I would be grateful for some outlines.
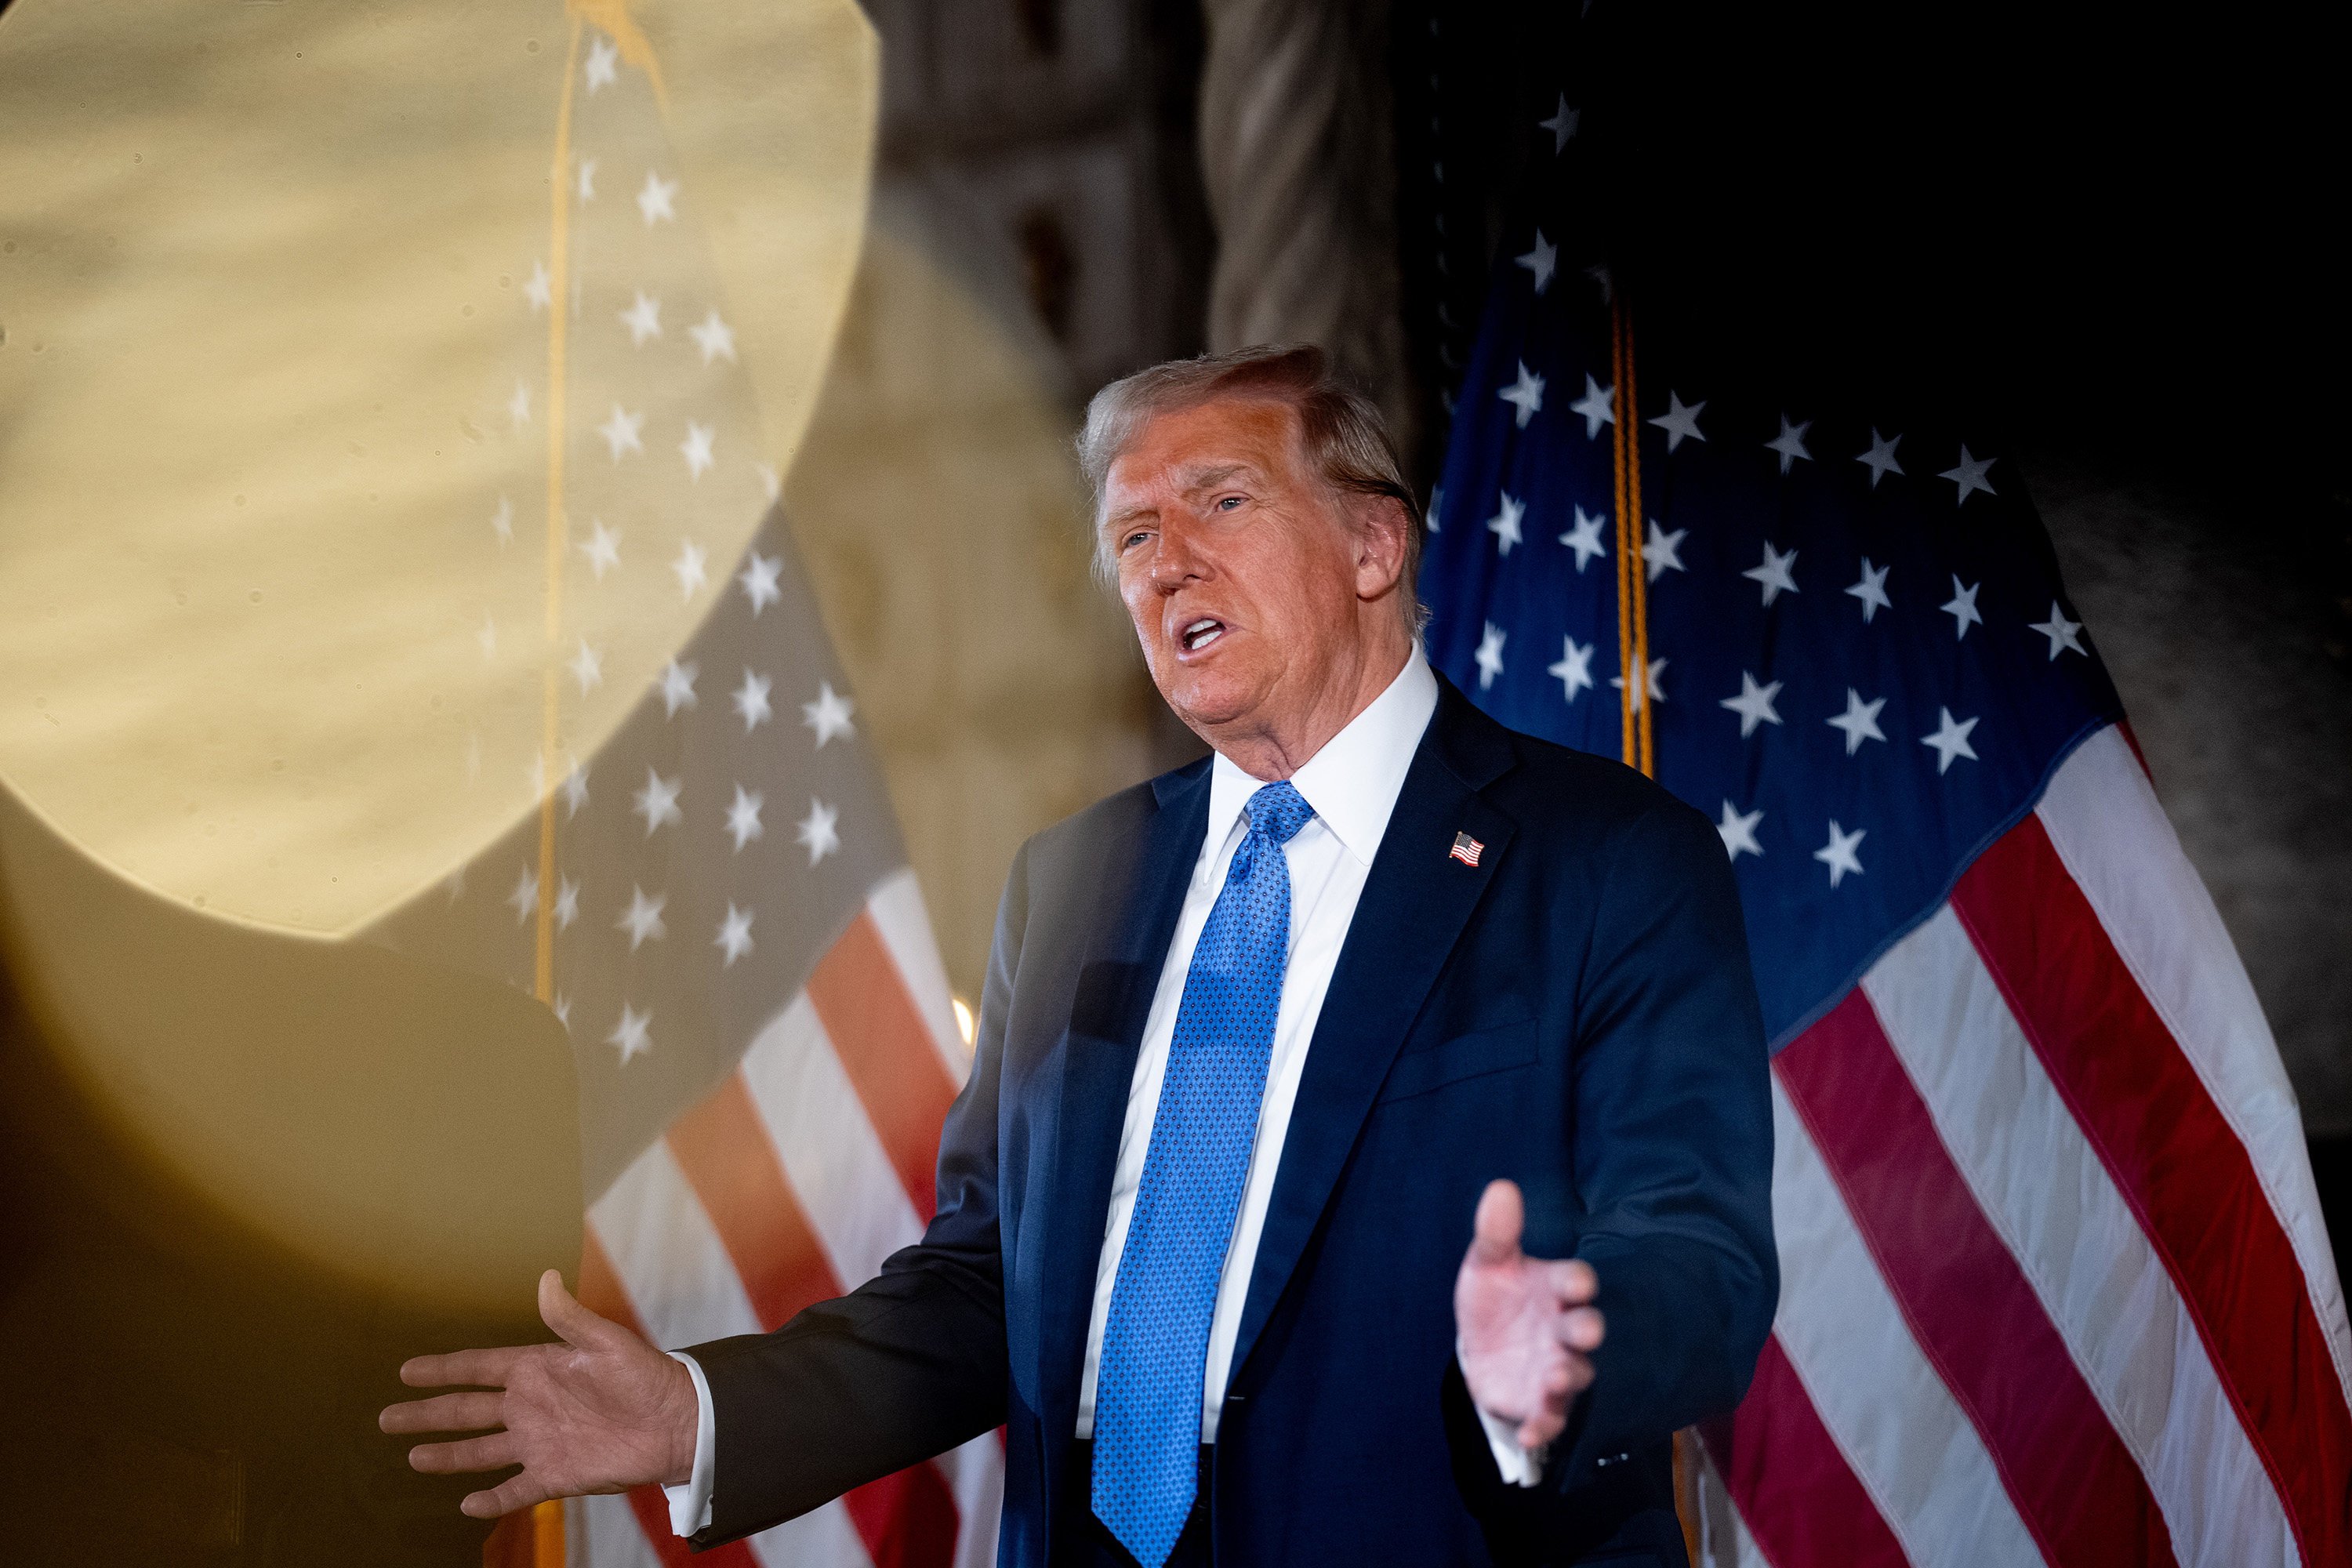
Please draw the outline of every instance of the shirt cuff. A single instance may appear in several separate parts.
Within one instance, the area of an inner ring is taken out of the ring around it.
[[[1517,1424],[1494,1416],[1482,1408],[1474,1405],[1502,1479],[1511,1486],[1529,1488],[1540,1482],[1547,1456],[1545,1448],[1522,1448],[1517,1438]]]
[[[1494,1416],[1476,1404],[1474,1396],[1472,1403],[1504,1483],[1520,1488],[1531,1488],[1540,1482],[1548,1455],[1546,1448],[1525,1449],[1517,1441],[1518,1423]],[[1457,1339],[1456,1362],[1461,1362],[1461,1347]]]
[[[671,1357],[685,1366],[690,1375],[698,1402],[697,1437],[689,1480],[684,1485],[664,1487],[673,1534],[685,1539],[709,1526],[715,1468],[715,1423],[711,1397],[703,1371],[690,1355],[670,1351]]]

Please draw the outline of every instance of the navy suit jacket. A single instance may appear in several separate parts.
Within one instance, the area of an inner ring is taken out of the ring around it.
[[[1733,879],[1710,821],[1627,768],[1504,730],[1446,685],[1397,801],[1316,1026],[1246,1300],[1213,1457],[1211,1532],[1221,1563],[1683,1562],[1672,1500],[1670,1434],[1734,1405],[1749,1379],[1776,1305],[1767,1056]],[[871,1283],[767,1333],[698,1346],[718,1432],[709,1544],[761,1529],[1003,1424],[1007,1470],[1000,1561],[1023,1565],[1088,1561],[1086,1485],[1071,1457],[1083,1354],[1125,1104],[1147,1015],[1206,826],[1206,759],[1105,800],[1025,844],[1007,879],[981,1013],[974,1068],[945,1126],[934,1223]],[[1597,1270],[1608,1338],[1538,1488],[1502,1485],[1454,1363],[1453,1287],[1483,1186],[1500,1176],[1523,1187],[1529,1253],[1586,1258]],[[1457,831],[1484,843],[1475,868],[1449,857]]]

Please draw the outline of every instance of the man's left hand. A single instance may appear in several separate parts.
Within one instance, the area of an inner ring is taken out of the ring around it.
[[[1457,1274],[1454,1297],[1459,1357],[1468,1391],[1479,1408],[1493,1417],[1516,1423],[1517,1442],[1527,1450],[1541,1449],[1563,1431],[1573,1399],[1594,1380],[1591,1354],[1603,1341],[1603,1317],[1593,1305],[1598,1278],[1585,1261],[1534,1259],[1520,1249],[1525,1208],[1519,1188],[1506,1179],[1488,1184],[1476,1209],[1474,1237]]]

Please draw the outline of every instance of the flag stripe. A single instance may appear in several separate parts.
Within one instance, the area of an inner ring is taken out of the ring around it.
[[[753,1108],[782,1163],[782,1173],[830,1263],[833,1286],[870,1279],[891,1253],[919,1239],[922,1229],[810,1000],[800,995],[761,1033],[745,1057],[741,1075]],[[1001,1455],[991,1453],[982,1480],[994,1484],[984,1512],[978,1511],[940,1476],[908,1471],[854,1492],[845,1500],[877,1561],[936,1562],[938,1542],[993,1541],[993,1529],[958,1532],[959,1519],[993,1519],[1001,1487]],[[936,1470],[954,1473],[961,1450],[936,1462]]]
[[[606,1315],[648,1325],[642,1331],[657,1344],[674,1346],[761,1331],[762,1325],[723,1239],[731,1229],[742,1246],[760,1234],[760,1221],[730,1214],[726,1225],[715,1222],[691,1182],[691,1168],[677,1157],[681,1143],[698,1164],[708,1164],[706,1140],[716,1136],[740,1147],[744,1130],[723,1102],[729,1090],[724,1084],[704,1104],[721,1104],[676,1142],[656,1142],[633,1163],[591,1212],[590,1253],[600,1237],[623,1236],[630,1248],[582,1271],[604,1279],[623,1310]],[[776,1542],[779,1562],[839,1562],[838,1555],[799,1556],[792,1542],[845,1540],[852,1524],[868,1556],[894,1532],[887,1513],[860,1498],[863,1489],[816,1511],[835,1510],[835,1521],[789,1521],[753,1539]],[[731,1204],[798,1207],[778,1177],[774,1189],[756,1191],[757,1161],[728,1165],[722,1152],[720,1176],[712,1188]],[[956,1522],[950,1500],[945,1539],[936,1538],[940,1510],[918,1481],[928,1554],[901,1560],[944,1565],[952,1556]],[[665,1500],[654,1489],[655,1512],[637,1508],[656,1552],[667,1552],[671,1542]],[[812,1241],[800,1255],[814,1259],[820,1300],[838,1293]],[[934,1479],[928,1489],[945,1496],[945,1483]],[[764,1148],[765,1131],[751,1129]]]
[[[2283,1507],[2161,1260],[2024,1037],[1955,914],[1947,907],[1900,942],[1864,979],[1873,1008],[1983,1213],[2016,1258],[2162,1508],[2179,1559],[2198,1568],[2289,1568],[2299,1561]]]
[[[1712,1425],[1705,1436],[1710,1458],[1724,1479],[1757,1550],[1777,1568],[1810,1568],[1815,1564],[1839,1564],[1845,1568],[1908,1568],[1901,1545],[1824,1426],[1776,1333],[1766,1340],[1748,1396],[1730,1419]]]
[[[852,1490],[843,1500],[877,1568],[949,1568],[954,1558],[959,1517],[955,1501],[938,1468],[927,1462],[912,1466]]]
[[[922,1227],[811,1004],[799,995],[760,1033],[743,1059],[742,1075],[753,1103],[782,1162],[785,1180],[795,1194],[838,1281],[852,1286],[873,1277],[889,1254],[920,1238]]]
[[[666,1139],[732,1261],[762,1329],[772,1331],[808,1306],[841,1294],[838,1285],[780,1163],[740,1068],[674,1123]]]
[[[636,1568],[656,1562],[667,1568],[722,1564],[736,1568],[812,1568],[812,1564],[859,1568],[871,1561],[843,1505],[836,1502],[742,1540],[697,1554],[670,1531],[666,1500],[657,1489],[636,1489],[622,1497],[583,1500],[614,1506],[590,1510],[587,1568]]]
[[[633,1502],[626,1495],[605,1495],[574,1499],[577,1510],[568,1515],[568,1524],[577,1524],[577,1529],[567,1528],[567,1556],[572,1568],[652,1568],[662,1562],[638,1521]]]
[[[2059,768],[2036,811],[2055,849],[2128,969],[2242,1143],[2296,1254],[2347,1400],[2352,1402],[2352,1331],[2329,1238],[2315,1195],[2299,1110],[2257,996],[2209,893],[2185,855],[2123,726],[2092,736]]]
[[[880,881],[872,892],[868,905],[876,928],[928,1029],[954,1085],[961,1087],[970,1070],[971,1054],[952,1013],[951,990],[913,870],[904,868]]]
[[[1952,904],[2033,1047],[2165,1259],[2286,1506],[2305,1561],[2352,1562],[2352,1523],[2344,1477],[2352,1471],[2352,1421],[2297,1258],[2242,1146],[2126,967],[2036,817],[2030,817],[1984,853],[1955,887]]]
[[[603,1248],[617,1299],[631,1310],[646,1338],[666,1349],[758,1331],[761,1324],[717,1232],[667,1142],[657,1141],[638,1155],[589,1210],[589,1234]]]
[[[817,964],[807,992],[916,1212],[927,1225],[936,1210],[935,1168],[941,1129],[957,1090],[899,970],[883,942],[871,913],[863,910]]]
[[[815,1565],[856,1568],[872,1561],[845,1500],[838,1500],[749,1537],[748,1543],[763,1568],[812,1568]]]
[[[1912,1563],[1922,1568],[1979,1568],[1987,1563],[2027,1563],[2042,1558],[1975,1431],[1917,1345],[1775,1070],[1772,1088],[1775,1124],[1773,1215],[1782,1267],[1782,1292],[1775,1333],[1820,1418]]]
[[[1703,1442],[1695,1447],[1696,1469],[1694,1490],[1698,1515],[1697,1551],[1692,1561],[1696,1568],[1773,1568],[1743,1518],[1719,1469]],[[1901,1563],[1898,1548],[1888,1534],[1885,1537],[1886,1546],[1895,1556],[1879,1562]],[[1869,1506],[1867,1498],[1857,1490],[1864,1507]]]
[[[1974,1424],[2029,1530],[2053,1563],[2084,1568],[2174,1563],[2167,1526],[2131,1455],[2124,1447],[2007,1247],[1979,1209],[1864,993],[1858,988],[1775,1058],[1779,1079],[1812,1136],[1913,1334]]]
[[[698,1554],[672,1531],[667,1497],[658,1487],[639,1487],[625,1494],[635,1531],[665,1568],[686,1568],[689,1563],[716,1564],[728,1568],[807,1568],[811,1564],[862,1564],[874,1561],[861,1540],[864,1522],[853,1526],[848,1500],[838,1500],[741,1540],[722,1544]]]
[[[963,1525],[957,1542],[956,1568],[991,1568],[996,1563],[999,1524],[1003,1495],[1004,1429],[1001,1426],[971,1440],[935,1461],[948,1477]]]
[[[630,1300],[621,1276],[600,1242],[596,1228],[592,1223],[584,1231],[579,1299],[593,1311],[652,1339]],[[685,1542],[671,1530],[666,1496],[658,1486],[633,1487],[625,1497],[643,1540],[666,1568],[683,1568],[695,1555]],[[753,1555],[743,1542],[731,1542],[703,1554],[704,1559],[726,1568],[753,1568]],[[658,1190],[662,1179],[658,1170],[650,1170],[639,1185],[643,1190]]]
[[[790,1184],[740,1069],[675,1123],[667,1140],[743,1281],[763,1328],[772,1330],[809,1305],[840,1296],[842,1289]],[[945,1568],[953,1558],[958,1521],[954,1500],[937,1469],[926,1463],[861,1486],[842,1500],[877,1568]]]
[[[645,1332],[592,1222],[583,1227],[583,1241],[576,1299],[592,1310],[610,1320],[630,1325],[641,1333]]]
[[[682,1568],[698,1560],[688,1542],[672,1532],[665,1493],[656,1486],[633,1487],[625,1495],[639,1531],[666,1568]],[[701,1555],[724,1563],[726,1568],[753,1568],[756,1561],[747,1542],[738,1541],[725,1544]]]

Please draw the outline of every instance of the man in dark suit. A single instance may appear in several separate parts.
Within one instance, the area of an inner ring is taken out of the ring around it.
[[[1214,753],[1040,833],[1015,859],[1000,911],[971,1076],[944,1131],[934,1223],[873,1282],[775,1331],[664,1356],[542,1280],[542,1311],[567,1343],[419,1359],[402,1370],[411,1384],[488,1384],[386,1411],[387,1430],[505,1429],[414,1451],[419,1469],[524,1468],[465,1506],[487,1517],[551,1496],[663,1481],[677,1528],[702,1546],[757,1531],[1002,1424],[1006,1429],[1004,1563],[1684,1562],[1671,1486],[1671,1433],[1733,1405],[1745,1388],[1775,1306],[1767,1061],[1734,885],[1712,825],[1632,771],[1502,730],[1432,672],[1416,646],[1419,519],[1376,416],[1307,350],[1256,350],[1147,370],[1097,395],[1080,448],[1097,495],[1097,563],[1119,588],[1159,689]]]

